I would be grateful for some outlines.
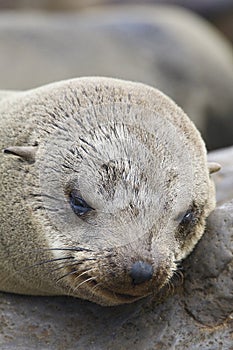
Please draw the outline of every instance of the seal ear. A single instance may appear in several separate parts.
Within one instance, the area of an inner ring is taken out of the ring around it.
[[[218,163],[212,162],[208,162],[208,167],[210,175],[211,174],[217,172],[221,169],[221,165]]]
[[[35,146],[13,146],[5,149],[2,151],[6,154],[9,154],[20,157],[21,158],[27,161],[31,162],[35,162],[35,156],[37,151],[37,147]]]

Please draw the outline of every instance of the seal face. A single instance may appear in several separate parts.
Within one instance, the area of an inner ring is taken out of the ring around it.
[[[103,305],[113,305],[131,302],[151,294],[157,294],[170,280],[177,268],[177,264],[192,250],[204,231],[205,219],[214,207],[214,192],[207,165],[205,147],[199,134],[187,116],[169,99],[160,92],[145,85],[104,78],[83,78],[51,85],[28,92],[10,103],[12,117],[21,115],[23,121],[27,115],[26,128],[19,133],[17,144],[24,138],[23,149],[9,148],[5,151],[21,158],[7,157],[12,171],[20,189],[18,196],[24,208],[23,220],[19,226],[16,241],[22,245],[15,258],[19,263],[19,269],[14,266],[14,271],[20,271],[19,284],[16,283],[16,272],[2,282],[1,289],[16,292],[38,294],[67,294],[93,301]],[[10,223],[9,214],[5,213],[3,218]],[[38,280],[32,279],[36,270]],[[9,247],[9,237],[6,241]]]

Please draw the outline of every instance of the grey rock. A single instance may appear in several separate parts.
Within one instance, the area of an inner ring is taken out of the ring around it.
[[[214,326],[221,325],[226,321],[233,319],[233,228],[233,200],[219,207],[210,215],[206,232],[202,240],[192,256],[186,262],[188,265],[187,271],[188,271],[185,285],[186,299],[185,303],[186,307],[196,320],[205,325]]]

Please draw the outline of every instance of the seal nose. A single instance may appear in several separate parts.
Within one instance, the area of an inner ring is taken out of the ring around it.
[[[150,280],[152,278],[153,274],[153,266],[145,262],[139,261],[138,261],[134,263],[131,268],[130,275],[133,281],[133,284],[138,285],[136,284],[140,284]]]

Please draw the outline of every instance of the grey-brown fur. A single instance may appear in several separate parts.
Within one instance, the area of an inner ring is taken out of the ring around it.
[[[145,85],[107,78],[83,78],[56,83],[29,91],[2,95],[0,105],[1,123],[0,132],[1,148],[0,173],[1,193],[0,290],[17,293],[40,295],[71,295],[96,302],[102,305],[112,305],[130,302],[150,294],[156,294],[171,278],[180,260],[186,257],[203,234],[206,218],[215,205],[214,189],[209,174],[204,143],[193,124],[173,102],[159,91]],[[145,283],[134,285],[130,276],[131,266],[138,261],[144,261],[153,266],[153,278]],[[77,191],[94,210],[79,218],[70,207],[70,191]],[[182,225],[184,214],[192,207],[196,213],[190,225]],[[210,166],[212,173],[218,166]]]

